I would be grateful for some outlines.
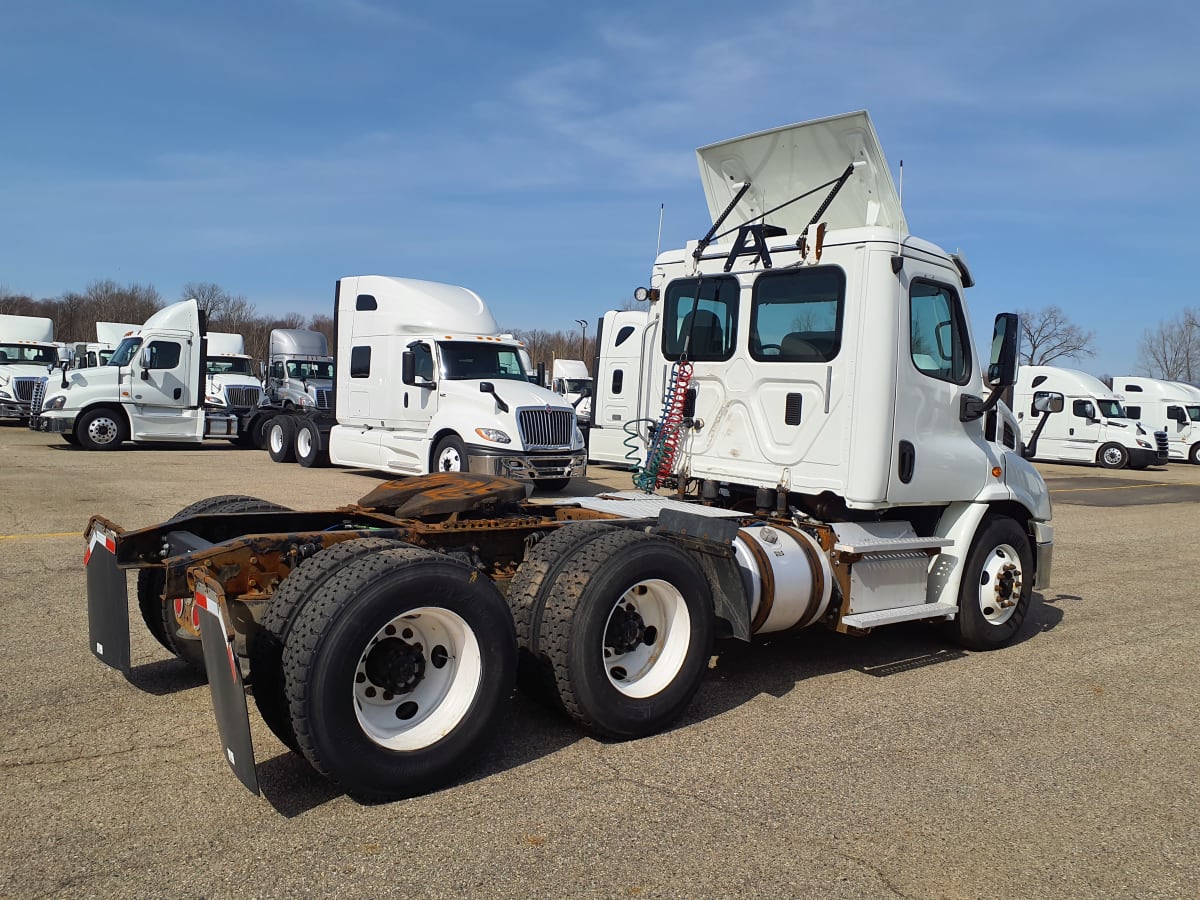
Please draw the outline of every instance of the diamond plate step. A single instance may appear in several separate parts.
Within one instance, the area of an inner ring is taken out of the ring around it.
[[[844,625],[856,628],[871,628],[894,623],[939,617],[955,612],[957,605],[949,603],[924,603],[915,605],[848,615],[841,620]]]

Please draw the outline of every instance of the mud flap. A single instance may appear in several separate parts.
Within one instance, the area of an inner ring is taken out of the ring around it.
[[[206,670],[221,742],[227,760],[242,784],[256,795],[260,794],[256,771],[245,692],[239,665],[228,632],[220,601],[219,588],[205,580],[197,580],[194,595],[202,642]]]
[[[116,566],[116,535],[94,522],[87,533],[84,559],[87,587],[90,650],[103,663],[128,675],[131,669],[128,598],[125,572]]]

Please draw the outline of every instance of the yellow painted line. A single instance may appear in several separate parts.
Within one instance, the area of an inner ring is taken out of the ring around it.
[[[1194,482],[1178,482],[1176,483],[1141,483],[1129,485],[1098,487],[1091,487],[1068,489],[1050,489],[1050,493],[1086,492],[1093,491],[1108,491],[1149,487],[1200,486],[1200,483]]]
[[[83,537],[83,533],[78,531],[71,532],[28,534],[0,535],[0,540],[42,539],[68,537]]]

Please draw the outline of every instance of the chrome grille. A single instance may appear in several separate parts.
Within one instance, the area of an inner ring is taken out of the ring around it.
[[[231,386],[226,388],[226,396],[227,402],[230,407],[242,409],[257,407],[261,396],[261,389],[257,387]]]
[[[47,379],[38,379],[33,388],[30,400],[31,407],[30,412],[31,416],[35,417],[39,415],[41,410],[46,391]]]
[[[1163,456],[1167,455],[1169,447],[1167,431],[1154,431],[1156,447],[1159,455]]]
[[[319,388],[315,390],[315,399],[317,408],[322,409],[326,409],[330,408],[330,401],[332,390],[325,388]]]
[[[517,419],[523,444],[526,449],[551,448],[566,447],[570,445],[575,424],[575,414],[569,410],[546,408],[522,408],[517,411]]]
[[[22,402],[30,402],[36,385],[44,383],[45,379],[36,377],[18,377],[13,379],[12,385],[14,393],[17,399]]]

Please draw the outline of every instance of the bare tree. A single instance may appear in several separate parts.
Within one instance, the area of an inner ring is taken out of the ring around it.
[[[1167,380],[1178,380],[1190,382],[1200,380],[1200,308],[1187,308],[1173,319],[1160,324],[1156,329],[1145,331],[1139,341],[1137,363],[1140,371],[1150,376]]]
[[[1020,311],[1022,338],[1021,363],[1033,365],[1046,365],[1058,360],[1093,356],[1095,352],[1093,346],[1094,332],[1085,332],[1069,320],[1059,306],[1052,306],[1036,311]]]
[[[206,310],[208,318],[208,329],[212,331],[229,332],[243,334],[257,317],[255,306],[242,295],[232,295],[215,283],[207,282],[189,282],[183,286],[181,299],[196,299],[202,309]]]

